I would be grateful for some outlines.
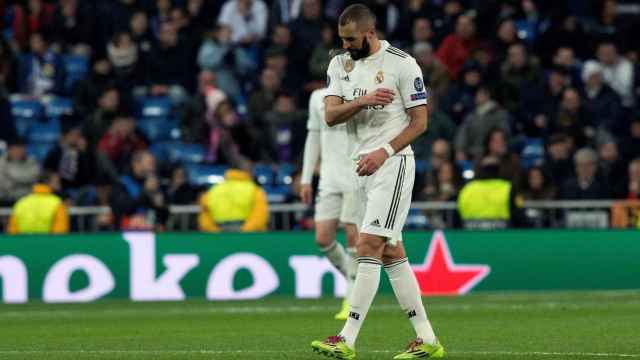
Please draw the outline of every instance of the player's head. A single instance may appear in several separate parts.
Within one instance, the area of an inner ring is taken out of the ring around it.
[[[352,60],[358,60],[368,56],[371,49],[371,42],[377,38],[376,29],[376,18],[372,11],[367,6],[360,4],[355,4],[347,7],[342,13],[339,18],[339,22],[338,31],[343,43],[343,48],[350,52]]]

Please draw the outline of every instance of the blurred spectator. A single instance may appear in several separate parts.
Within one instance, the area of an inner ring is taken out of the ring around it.
[[[208,142],[207,129],[207,122],[206,118],[207,114],[212,114],[219,104],[227,98],[225,93],[217,87],[216,75],[212,71],[204,70],[198,74],[198,90],[196,94],[188,100],[183,109],[181,116],[181,137],[182,141],[190,143],[204,143]]]
[[[111,41],[107,45],[107,55],[109,60],[112,65],[113,75],[121,88],[130,89],[144,81],[144,73],[139,65],[139,50],[130,33],[126,32],[120,32],[115,34]]]
[[[483,157],[493,157],[499,160],[499,177],[510,181],[515,184],[519,184],[520,172],[520,162],[517,153],[510,151],[508,140],[508,133],[502,128],[493,128],[487,135],[484,141],[484,148]]]
[[[171,9],[172,7],[171,0],[154,0],[155,6],[155,11],[150,19],[150,27],[156,38],[159,39],[162,25],[166,23],[171,21]]]
[[[480,87],[476,93],[475,100],[476,106],[473,112],[468,115],[462,124],[458,129],[455,140],[456,158],[458,161],[463,160],[479,160],[484,150],[483,143],[492,129],[497,128],[503,129],[507,135],[510,131],[509,114],[494,101],[492,99],[489,89],[485,87]]]
[[[25,2],[26,6],[19,4],[14,6],[13,29],[13,37],[17,43],[22,49],[26,48],[30,39],[32,34],[39,32],[41,33],[49,31],[53,22],[54,5],[40,0],[30,0]]]
[[[315,48],[312,53],[309,63],[309,68],[311,79],[324,81],[326,78],[326,70],[331,59],[330,55],[330,51],[336,47],[336,42],[335,25],[328,23],[322,25],[321,38],[321,42],[315,46]]]
[[[186,172],[183,167],[177,166],[179,167],[174,168],[171,177],[171,181],[167,190],[167,199],[169,204],[188,205],[195,203],[197,196],[196,190],[190,183]]]
[[[414,45],[418,43],[431,43],[434,39],[434,34],[432,28],[431,23],[427,17],[416,18],[413,22],[412,35],[412,42]]]
[[[134,153],[147,149],[147,144],[145,140],[140,134],[136,132],[136,124],[132,117],[125,115],[119,115],[114,119],[106,133],[101,138],[98,144],[98,151],[106,156],[114,165],[118,169],[125,169],[130,162]]]
[[[473,20],[470,16],[462,15],[457,18],[455,32],[447,36],[444,40],[437,52],[437,56],[447,68],[451,77],[456,80],[465,62],[469,59],[471,52],[477,45],[477,41],[475,38],[475,26]]]
[[[609,198],[610,194],[605,184],[597,174],[598,166],[598,156],[596,152],[589,148],[582,148],[575,153],[574,158],[576,177],[566,180],[560,189],[559,198],[569,200],[582,200],[605,199]]]
[[[142,10],[137,10],[132,15],[130,21],[129,28],[133,41],[136,43],[137,47],[143,58],[150,52],[154,38],[149,26],[149,21],[147,13]]]
[[[52,33],[55,35],[53,40],[59,48],[81,55],[90,56],[91,52],[90,45],[93,39],[93,23],[95,16],[92,11],[90,3],[79,0],[62,0],[57,4],[53,14]]]
[[[456,124],[460,124],[468,113],[472,110],[475,104],[475,94],[482,81],[482,70],[479,64],[473,60],[466,63],[461,72],[461,80],[452,84],[449,88],[446,94],[441,101],[443,111],[447,112],[452,118]]]
[[[276,96],[281,89],[281,77],[279,73],[272,69],[267,68],[262,71],[260,78],[260,87],[249,96],[248,105],[248,116],[253,125],[265,130],[266,126],[264,116],[274,105]]]
[[[7,93],[13,93],[17,91],[17,78],[18,62],[16,56],[7,40],[3,36],[0,40],[0,92]]]
[[[138,151],[132,156],[131,165],[131,172],[120,178],[120,183],[115,186],[112,193],[110,202],[115,218],[115,222],[120,229],[149,229],[162,230],[168,218],[169,212],[166,197],[160,186],[156,171],[155,157],[147,151]]]
[[[559,108],[555,117],[552,121],[551,128],[553,132],[563,132],[570,135],[575,139],[577,147],[584,147],[595,135],[595,130],[593,126],[593,119],[591,114],[583,107],[579,92],[574,88],[566,88],[563,92]]]
[[[138,89],[138,93],[145,93],[154,96],[161,96],[168,95],[175,104],[182,104],[187,98],[187,90],[191,82],[191,74],[193,69],[189,69],[189,60],[185,54],[188,54],[188,49],[185,44],[178,43],[178,36],[176,26],[171,22],[164,22],[160,27],[158,42],[156,46],[153,46],[148,58],[146,66],[147,85],[147,89]]]
[[[307,59],[311,56],[315,46],[322,42],[322,28],[323,24],[322,11],[322,5],[320,0],[302,0],[302,13],[299,17],[289,24],[289,26],[297,44],[302,52],[302,56]]]
[[[542,81],[542,74],[537,59],[529,57],[526,47],[523,43],[515,43],[508,48],[507,57],[501,68],[501,79],[499,87],[500,91],[500,98],[504,105],[509,111],[514,112],[521,106],[522,94],[526,89],[537,87]]]
[[[547,142],[545,151],[546,157],[544,163],[544,169],[545,173],[550,175],[552,183],[559,186],[568,179],[574,176],[574,167],[571,159],[573,147],[568,137],[565,134],[557,133],[550,136]]]
[[[585,85],[584,88],[585,110],[593,116],[595,127],[601,127],[611,132],[618,134],[625,130],[622,126],[622,104],[619,96],[607,85],[603,81],[602,67],[597,62],[587,62],[584,67],[582,77]]]
[[[543,85],[529,89],[523,89],[523,103],[521,108],[517,115],[521,118],[516,127],[528,136],[533,137],[548,137],[551,133],[550,123],[560,105],[565,88],[571,84],[570,76],[562,67],[554,67],[549,72],[546,83]]]
[[[31,194],[24,196],[14,205],[7,230],[8,234],[22,234],[45,233],[61,234],[69,232],[69,216],[65,205],[60,197],[55,194],[61,190],[60,178],[55,172],[44,171],[39,177],[37,182],[33,187]]]
[[[90,147],[96,147],[100,139],[107,131],[110,127],[118,112],[120,107],[120,94],[116,87],[108,86],[101,93],[97,103],[98,107],[89,118],[85,121],[83,129],[84,134],[88,141]]]
[[[443,96],[447,93],[449,84],[449,75],[444,65],[434,56],[432,46],[426,42],[416,42],[413,47],[412,52],[416,60],[422,71],[423,77],[425,84],[428,84],[429,90],[430,102],[438,101]]]
[[[304,120],[306,116],[305,111],[297,109],[296,100],[293,95],[285,92],[280,92],[276,97],[273,109],[265,115],[265,119],[268,130],[267,136],[271,142],[271,157],[281,162],[295,162],[303,153],[306,129]]]
[[[86,78],[79,81],[75,89],[74,102],[74,110],[83,117],[89,117],[98,105],[98,99],[105,90],[115,85],[113,72],[111,62],[105,58],[97,58],[93,63],[91,74]]]
[[[495,58],[496,62],[501,63],[507,59],[508,53],[509,48],[513,45],[519,42],[517,31],[514,20],[509,18],[508,18],[501,21],[498,26],[495,40],[494,47]]]
[[[42,33],[36,32],[30,35],[30,52],[23,54],[20,59],[19,82],[19,91],[23,94],[34,96],[41,96],[47,94],[64,95],[65,75],[64,65],[61,58],[50,49],[47,41]]]
[[[546,175],[543,169],[537,166],[533,166],[527,170],[525,180],[526,181],[521,192],[522,196],[524,200],[554,200],[556,195],[556,190],[552,182]]]
[[[299,67],[295,64],[290,62],[287,54],[284,50],[278,47],[270,47],[265,53],[265,63],[264,69],[274,70],[278,74],[281,79],[281,87],[287,91],[294,92],[300,91],[300,85],[304,83],[304,77],[295,70]]]
[[[216,107],[213,113],[206,118],[209,126],[209,133],[208,149],[206,160],[213,163],[229,165],[233,167],[247,167],[250,161],[260,161],[265,152],[260,146],[253,128],[239,117],[232,104],[227,100],[223,100]]]
[[[262,0],[227,0],[222,7],[221,11],[218,18],[218,24],[228,26],[231,31],[230,38],[231,42],[235,44],[239,43],[245,45],[255,44],[266,36],[268,13],[268,8]]]
[[[622,139],[620,148],[622,152],[624,158],[626,162],[630,161],[633,159],[640,157],[640,113],[636,113],[632,119],[628,132],[624,135]]]
[[[19,198],[28,194],[37,177],[40,170],[40,166],[35,158],[27,155],[25,141],[19,138],[15,138],[9,142],[6,153],[0,157],[0,201],[5,205],[13,204]]]
[[[597,53],[597,60],[602,69],[604,81],[607,84],[621,97],[623,106],[628,108],[633,106],[635,102],[633,90],[634,72],[632,63],[624,57],[619,55],[617,47],[613,42],[603,42],[598,46]]]
[[[269,29],[273,29],[277,25],[282,24],[286,25],[298,18],[301,11],[302,5],[302,1],[298,0],[278,0],[276,1],[271,1],[270,12],[268,17],[269,19]]]
[[[449,160],[444,160],[435,171],[435,176],[429,177],[429,180],[419,195],[418,198],[423,201],[451,201],[455,200],[462,185],[462,180],[459,169]]]
[[[201,211],[198,218],[199,230],[210,232],[244,232],[267,231],[269,212],[266,194],[263,189],[254,183],[249,172],[236,169],[229,169],[225,174],[225,181],[215,185],[200,198]]]
[[[72,116],[66,116],[61,120],[62,126],[62,135],[58,142],[48,153],[43,164],[44,169],[58,174],[60,178],[63,191],[66,195],[76,199],[82,198],[86,186],[93,185],[96,178],[97,170],[95,153],[94,149],[88,147],[87,140],[83,135],[81,129],[81,124]]]
[[[597,148],[599,157],[598,166],[599,167],[598,172],[604,182],[612,193],[620,193],[620,188],[624,186],[624,180],[627,173],[627,165],[621,158],[616,142],[613,139],[609,138],[601,142]]]
[[[6,94],[0,93],[0,148],[5,148],[8,142],[11,142],[17,135],[13,115],[11,111],[11,105],[7,98]]]
[[[428,131],[413,142],[412,145],[416,159],[428,159],[431,155],[432,148],[439,139],[444,140],[449,143],[452,142],[455,135],[456,128],[454,124],[447,114],[439,110],[437,102],[429,100],[427,104],[429,117]]]
[[[628,168],[628,176],[622,189],[622,192],[618,194],[620,198],[631,200],[640,200],[640,158],[636,158],[629,163]]]
[[[566,46],[562,46],[557,49],[554,55],[553,60],[553,66],[557,67],[561,69],[567,74],[571,77],[571,83],[575,86],[582,83],[583,79],[582,66],[583,65],[575,56],[573,48]]]
[[[479,161],[476,173],[476,178],[465,185],[460,192],[457,200],[459,213],[464,223],[465,228],[482,229],[503,228],[509,225],[520,225],[522,220],[520,212],[521,198],[516,198],[516,190],[510,181],[499,177],[499,160],[492,157],[486,157]]]
[[[585,32],[580,21],[572,14],[561,13],[552,17],[551,24],[548,30],[543,33],[536,43],[536,51],[547,64],[551,62],[553,55],[558,47],[571,47],[576,53],[578,57],[584,59],[590,56],[591,47],[590,38]]]
[[[205,38],[199,50],[197,58],[197,62],[201,69],[213,71],[216,74],[217,82],[221,90],[232,98],[236,99],[240,97],[242,92],[240,78],[249,74],[257,65],[246,48],[234,46],[231,42],[231,29],[227,26],[218,26],[214,31],[213,36]]]

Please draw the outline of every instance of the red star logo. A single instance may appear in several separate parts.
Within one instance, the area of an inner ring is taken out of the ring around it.
[[[446,240],[442,231],[436,231],[432,238],[424,263],[420,265],[412,266],[421,291],[422,295],[461,295],[467,293],[490,273],[490,267],[487,265],[478,265],[456,264],[454,263]]]

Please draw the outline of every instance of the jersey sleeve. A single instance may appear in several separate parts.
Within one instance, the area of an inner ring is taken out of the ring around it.
[[[340,67],[341,61],[339,56],[335,56],[331,61],[328,67],[327,74],[327,91],[325,96],[337,96],[341,98],[344,98],[340,81]]]
[[[413,58],[412,60],[400,68],[401,70],[399,80],[399,90],[405,109],[407,109],[422,105],[426,105],[427,101],[427,94],[422,75],[422,71]]]
[[[307,129],[310,130],[321,131],[322,120],[323,114],[322,115],[323,109],[322,103],[325,99],[322,97],[320,92],[316,90],[311,94],[309,102],[308,116],[307,125]]]

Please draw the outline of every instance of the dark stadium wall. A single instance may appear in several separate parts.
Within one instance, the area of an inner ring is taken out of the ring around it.
[[[48,302],[88,302],[106,298],[140,301],[178,301],[194,297],[204,297],[213,301],[254,299],[272,295],[294,296],[301,298],[344,295],[345,281],[316,250],[312,233],[292,232],[288,233],[225,234],[179,233],[165,234],[139,233],[49,236],[1,236],[0,241],[0,296],[4,303],[22,303],[33,300]],[[640,268],[637,261],[640,256],[640,243],[637,231],[496,231],[488,232],[450,231],[438,232],[406,232],[404,241],[423,295],[461,295],[470,291],[571,290],[640,288]],[[384,276],[380,291],[390,293],[390,287]]]

